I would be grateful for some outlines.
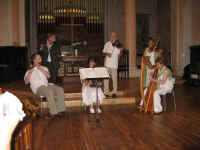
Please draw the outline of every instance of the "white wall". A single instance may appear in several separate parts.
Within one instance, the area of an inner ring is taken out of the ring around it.
[[[11,16],[11,6],[10,4],[11,0],[1,0],[0,11],[1,9],[0,17],[1,21],[0,22],[0,46],[2,46],[11,45],[12,41],[11,39],[12,37],[12,30],[11,26],[12,22],[12,18],[8,16]]]
[[[16,1],[19,2],[19,10],[14,10],[17,12],[13,12],[13,5],[15,0],[1,0],[0,9],[1,10],[0,15],[0,46],[9,46],[16,45],[16,42],[17,44],[19,46],[25,46],[25,7],[24,0],[20,0]],[[19,28],[15,30],[18,30],[13,32],[15,25],[13,18],[13,13],[19,13],[19,18],[17,18],[19,21]],[[19,42],[18,44],[15,40],[14,35],[15,32],[18,32],[19,34]]]
[[[200,1],[198,0],[185,0],[184,3],[184,20],[183,24],[184,28],[183,33],[183,55],[182,53],[183,61],[183,67],[190,63],[190,46],[195,45],[200,45],[200,10],[199,5],[200,7]]]

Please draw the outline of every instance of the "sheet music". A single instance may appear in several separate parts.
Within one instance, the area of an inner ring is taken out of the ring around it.
[[[106,68],[104,67],[98,67],[94,68],[83,68],[79,69],[80,77],[81,80],[90,79],[94,79],[99,78],[99,79],[103,78],[101,79],[105,78],[109,78],[109,74]]]

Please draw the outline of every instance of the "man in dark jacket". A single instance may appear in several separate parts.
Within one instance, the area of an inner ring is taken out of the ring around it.
[[[43,51],[42,56],[43,66],[44,64],[47,68],[48,66],[49,72],[50,70],[51,78],[50,77],[49,82],[56,82],[58,70],[60,66],[59,61],[59,59],[61,55],[60,48],[58,44],[56,42],[56,38],[55,34],[48,34],[47,41],[47,46]]]

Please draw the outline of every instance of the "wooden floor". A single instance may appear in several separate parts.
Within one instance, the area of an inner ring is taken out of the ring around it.
[[[170,101],[168,103],[168,108],[167,112],[157,115],[144,114],[137,111],[136,105],[107,106],[103,107],[103,112],[100,116],[100,123],[98,124],[94,122],[88,122],[88,119],[95,119],[84,112],[77,108],[76,109],[68,110],[69,114],[69,117],[59,120],[36,120],[34,123],[34,139],[33,137],[34,150],[200,150],[200,88],[189,87],[184,85],[176,85],[176,95],[177,111],[175,112]]]
[[[177,109],[175,113],[172,103],[169,98],[167,112],[157,115],[152,116],[152,115],[138,112],[135,104],[127,105],[103,106],[103,112],[100,116],[100,123],[98,124],[94,122],[88,122],[88,119],[95,119],[94,117],[84,112],[79,108],[74,108],[68,109],[69,116],[67,118],[59,120],[46,120],[38,119],[34,121],[33,130],[33,150],[200,150],[200,87],[192,87],[177,83],[175,92],[176,96]],[[138,89],[139,81],[138,79],[131,80],[123,80],[119,82],[119,90],[129,90],[129,94],[136,96],[139,95]],[[64,83],[60,85],[64,87],[66,93],[69,92],[80,92],[81,87],[79,83]],[[1,87],[6,88],[12,88],[26,90],[29,88],[25,87],[22,81],[17,82],[6,84],[1,84]]]

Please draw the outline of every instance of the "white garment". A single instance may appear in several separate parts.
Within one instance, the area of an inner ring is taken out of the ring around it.
[[[36,94],[38,88],[43,85],[46,86],[48,86],[48,80],[46,76],[39,70],[35,67],[34,70],[31,75],[30,80],[30,87],[33,93]],[[47,68],[43,66],[40,66],[41,68],[48,72],[49,72]],[[24,80],[28,74],[29,70],[28,70],[25,75]]]
[[[97,94],[96,89],[95,87],[91,87],[88,85],[84,85],[83,83],[82,90],[82,95],[83,103],[88,106],[89,105],[95,104],[97,101]],[[105,96],[101,88],[98,88],[98,100],[99,104],[102,104],[105,97]]]
[[[49,48],[47,46],[48,50],[48,53],[47,62],[51,62],[51,57],[50,52],[51,54],[50,50],[51,52],[51,48],[53,44],[51,44]],[[47,40],[47,44],[48,46],[48,42]]]
[[[149,48],[148,47],[145,51],[144,56],[148,56],[151,58],[149,59],[152,65],[155,65],[155,54],[156,52],[155,51],[149,52]],[[148,87],[150,83],[150,79],[151,75],[154,71],[154,69],[151,69],[147,67],[146,83],[145,87]]]
[[[149,48],[148,47],[145,51],[144,57],[145,56],[149,56],[150,57],[150,61],[152,65],[155,65],[155,54],[156,52],[155,51],[149,52]]]
[[[0,119],[5,118],[3,117],[13,116],[17,117],[20,120],[22,120],[25,115],[25,114],[22,108],[23,106],[20,100],[14,95],[8,92],[6,92],[0,95]]]
[[[113,87],[112,85],[113,88],[112,93],[112,94],[116,94],[117,93],[118,85],[117,70],[118,69],[111,68],[107,68],[107,70],[112,80]],[[107,96],[109,92],[110,91],[109,84],[110,79],[104,79],[104,92]]]
[[[9,150],[10,148],[10,143],[12,135],[13,132],[17,125],[19,121],[22,121],[25,116],[25,114],[22,108],[22,104],[18,98],[12,94],[8,92],[4,92],[6,93],[0,95],[0,144],[1,150]]]
[[[104,62],[105,67],[112,68],[113,68],[117,69],[118,67],[118,57],[120,53],[120,49],[114,46],[113,46],[111,41],[108,41],[104,46],[103,53],[110,53],[111,55],[111,57],[107,56],[105,58],[105,64]]]
[[[149,86],[151,77],[154,71],[154,69],[149,69],[148,67],[147,71],[146,80],[146,86],[144,87],[148,87]]]
[[[48,55],[47,62],[51,62],[51,58],[50,51],[51,48],[48,48]]]
[[[159,88],[155,91],[153,96],[154,106],[154,111],[155,113],[159,113],[163,111],[163,109],[161,103],[161,97],[159,96],[164,95],[168,94],[166,93],[171,93],[172,90],[175,82],[175,79],[174,78],[170,80],[168,78],[164,84],[160,85],[160,88]],[[147,87],[144,91],[144,95],[145,95],[147,91]],[[141,100],[140,105],[140,107],[143,103],[143,100]]]

